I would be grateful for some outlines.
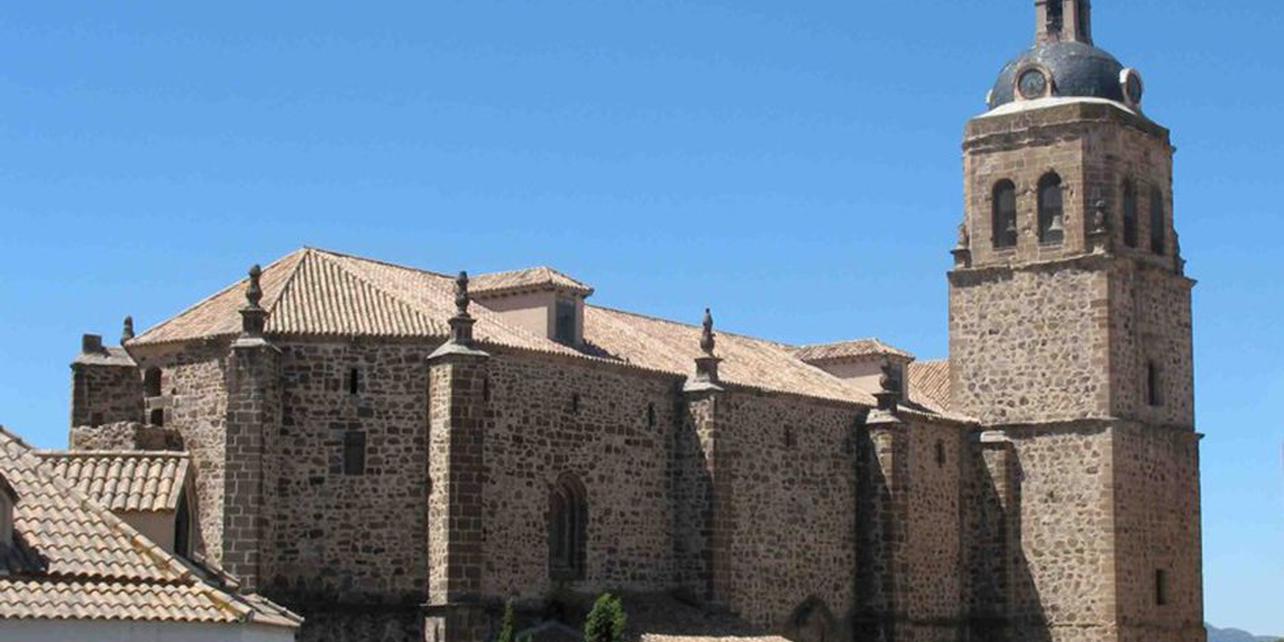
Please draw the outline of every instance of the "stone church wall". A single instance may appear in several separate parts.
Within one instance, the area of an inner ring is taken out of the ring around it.
[[[166,407],[166,428],[176,430],[182,439],[183,447],[190,452],[195,472],[196,498],[202,542],[207,556],[216,563],[223,559],[223,529],[225,450],[225,418],[227,406],[226,372],[229,344],[225,340],[185,344],[158,346],[132,351],[141,371],[154,366],[162,370],[162,402]]]
[[[730,575],[718,584],[729,591],[719,599],[751,623],[772,629],[788,626],[790,618],[808,598],[819,598],[835,618],[843,618],[853,606],[856,518],[855,445],[853,441],[858,407],[785,396],[736,391],[721,393],[717,410],[721,428],[717,438],[716,483],[730,492],[717,508],[730,527],[725,569]]]
[[[1117,553],[1116,578],[1122,642],[1140,642],[1159,639],[1187,642],[1203,642],[1202,594],[1198,436],[1191,432],[1159,429],[1133,424],[1125,424],[1114,427],[1115,490]],[[1164,572],[1164,604],[1159,603],[1158,571]]]
[[[142,389],[138,368],[125,366],[73,363],[72,367],[73,375],[71,427],[94,426],[122,422],[137,422],[143,420]]]
[[[1106,414],[1109,396],[1107,373],[1103,367],[1107,354],[1107,289],[1105,274],[1063,265],[1059,269],[1034,267],[1014,271],[1002,268],[951,274],[950,339],[952,394],[957,411],[975,415],[983,423],[994,424],[1051,421]]]
[[[905,524],[904,576],[896,579],[903,588],[898,605],[908,620],[903,639],[924,642],[952,642],[957,639],[958,626],[965,609],[962,567],[964,563],[963,535],[960,530],[963,518],[963,472],[967,463],[964,458],[967,435],[965,428],[915,419],[910,422],[907,443],[907,460],[908,483],[904,488],[906,513]]]
[[[489,406],[494,424],[485,436],[485,567],[482,592],[492,597],[546,598],[555,588],[549,577],[547,513],[551,488],[562,474],[574,474],[586,489],[588,504],[588,536],[585,580],[572,583],[569,588],[587,593],[611,588],[638,591],[669,590],[676,576],[673,551],[670,454],[675,437],[675,377],[553,358],[495,353],[490,358]]]
[[[1194,427],[1193,360],[1190,281],[1153,268],[1123,263],[1117,267],[1111,281],[1112,317],[1111,375],[1115,383],[1115,394],[1112,405],[1117,416],[1132,418],[1160,426]],[[1158,369],[1159,405],[1151,406],[1147,397],[1148,362],[1154,362]]]
[[[422,601],[428,574],[426,540],[427,498],[427,357],[433,345],[360,342],[280,342],[282,385],[280,435],[264,480],[280,508],[273,516],[273,539],[268,546],[274,576],[266,578],[272,594],[288,601],[303,600],[318,603],[373,601],[391,603]],[[349,431],[365,435],[364,474],[344,474],[344,439]],[[357,371],[357,393],[348,391],[353,369]]]
[[[1016,457],[1020,527],[1017,545],[1012,547],[1017,559],[1012,571],[1012,608],[1014,640],[1041,642],[1068,642],[1109,639],[1116,608],[1115,594],[1114,489],[1111,483],[1114,454],[1111,431],[1103,426],[1064,425],[1057,427],[1023,428],[1008,430]]]

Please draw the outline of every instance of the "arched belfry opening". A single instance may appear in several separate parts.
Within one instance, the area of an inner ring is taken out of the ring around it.
[[[572,581],[584,579],[586,567],[587,535],[589,511],[586,489],[578,477],[567,472],[560,477],[550,490],[548,519],[549,567],[550,578],[556,581]]]
[[[1037,39],[1038,43],[1061,42],[1076,42],[1092,44],[1091,29],[1091,8],[1089,0],[1036,0],[1036,13],[1038,17],[1037,30]]]

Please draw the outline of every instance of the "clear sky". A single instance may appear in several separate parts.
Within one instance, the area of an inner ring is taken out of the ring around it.
[[[310,245],[445,271],[488,271],[549,263],[596,286],[595,302],[695,322],[710,304],[723,328],[791,342],[814,342],[876,335],[926,358],[946,356],[946,272],[961,210],[960,134],[1004,63],[1033,39],[1033,0],[925,0],[898,2],[724,0],[335,2],[41,2],[0,5],[0,263],[0,421],[46,448],[66,444],[69,369],[83,331],[115,338],[126,313],[148,328],[241,276],[247,266]],[[1201,281],[1195,295],[1198,426],[1202,433],[1208,619],[1216,624],[1284,635],[1284,479],[1281,472],[1284,399],[1281,182],[1284,99],[1284,3],[1259,1],[1097,0],[1096,41],[1146,77],[1148,114],[1174,131],[1177,217],[1190,274]]]

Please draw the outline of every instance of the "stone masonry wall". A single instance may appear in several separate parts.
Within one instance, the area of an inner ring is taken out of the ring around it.
[[[910,423],[907,442],[907,460],[908,484],[904,487],[906,512],[904,562],[898,606],[908,620],[903,635],[898,640],[920,642],[955,642],[965,610],[963,574],[964,554],[961,526],[963,517],[963,496],[962,475],[967,438],[966,429],[953,425],[940,425],[914,418]]]
[[[1115,591],[1116,560],[1113,487],[1111,483],[1114,451],[1111,432],[1106,426],[1068,426],[1014,429],[1006,431],[1014,446],[1018,466],[1019,544],[1013,548],[1018,557],[1012,576],[1014,640],[1060,642],[1112,639],[1116,608]]]
[[[422,602],[427,580],[426,516],[428,489],[427,452],[428,357],[434,346],[396,343],[278,341],[282,354],[282,415],[278,446],[273,454],[274,470],[266,485],[278,495],[271,545],[273,574],[268,593],[288,602],[306,600],[314,604]],[[365,474],[344,475],[343,458],[345,433],[352,431],[365,434]],[[358,373],[357,394],[350,393],[348,379],[355,368]]]
[[[1160,429],[1132,424],[1121,424],[1114,428],[1114,456],[1117,553],[1116,574],[1122,641],[1203,642],[1203,627],[1198,436],[1191,432]],[[1157,570],[1166,573],[1166,604],[1158,604]]]
[[[118,422],[137,422],[142,420],[142,387],[138,368],[126,366],[86,364],[76,363],[71,366],[73,375],[71,427],[94,426]]]
[[[717,410],[721,426],[716,446],[715,482],[731,490],[716,508],[730,523],[727,563],[726,594],[718,596],[732,610],[754,624],[780,631],[807,598],[817,598],[839,618],[852,610],[856,559],[856,491],[854,434],[859,408],[791,397],[740,392],[721,393]]]
[[[1111,280],[1111,375],[1115,385],[1112,406],[1115,415],[1144,421],[1156,426],[1171,426],[1194,429],[1193,359],[1191,301],[1191,281],[1163,269],[1121,261],[1117,266]],[[1158,405],[1152,406],[1147,398],[1148,361],[1158,367]]]
[[[1106,275],[1087,266],[1061,265],[1014,270],[1003,268],[953,273],[950,300],[950,342],[952,395],[957,411],[975,416],[985,424],[1017,423],[1103,416],[1107,413],[1109,394],[1106,364],[1108,311]]]
[[[195,476],[197,509],[202,542],[207,556],[216,563],[221,562],[223,546],[223,509],[225,458],[225,417],[227,406],[226,373],[229,344],[225,340],[149,347],[132,351],[141,371],[154,366],[161,368],[163,401],[168,407],[165,427],[176,430],[182,437],[184,448],[191,453]]]
[[[588,513],[586,577],[569,588],[589,593],[611,588],[639,591],[671,589],[675,579],[670,492],[670,450],[674,440],[674,378],[557,359],[497,353],[490,358],[489,406],[494,422],[485,439],[486,488],[484,594],[494,597],[540,598],[548,595],[555,585],[549,580],[547,518],[551,485],[563,474],[575,474],[587,491]]]

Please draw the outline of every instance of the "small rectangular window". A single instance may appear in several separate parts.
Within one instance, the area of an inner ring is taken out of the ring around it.
[[[1159,569],[1155,571],[1155,597],[1156,605],[1161,606],[1166,606],[1169,602],[1169,598],[1168,575],[1166,570]]]
[[[567,345],[574,345],[576,341],[577,330],[576,325],[577,317],[576,302],[572,300],[557,300],[555,314],[555,329],[554,338],[557,342]]]
[[[1148,406],[1157,407],[1162,405],[1162,396],[1160,391],[1161,385],[1161,376],[1158,365],[1153,361],[1147,362],[1146,385],[1146,395]]]
[[[356,368],[351,368],[348,373],[346,386],[349,394],[355,395],[358,394],[360,386],[360,371]]]
[[[343,471],[345,475],[365,475],[366,434],[361,431],[347,431],[344,436],[343,461]]]

